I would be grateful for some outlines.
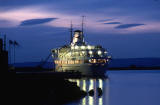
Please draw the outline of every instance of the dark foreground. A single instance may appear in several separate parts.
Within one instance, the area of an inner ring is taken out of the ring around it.
[[[9,74],[12,75],[12,76],[16,74],[16,84],[14,84],[15,89],[11,88],[10,89],[9,91],[13,94],[12,95],[15,99],[16,104],[15,105],[54,105],[60,105],[65,103],[70,102],[74,100],[77,100],[86,95],[86,92],[80,90],[80,89],[75,82],[72,83],[65,79],[60,77],[61,78],[56,78],[52,76],[48,76],[47,74],[39,74],[37,75],[33,73],[28,73],[27,75],[14,73],[13,72]],[[13,92],[15,93],[12,93]]]

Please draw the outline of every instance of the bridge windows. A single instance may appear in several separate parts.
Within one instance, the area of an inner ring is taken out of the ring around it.
[[[81,49],[85,49],[85,46],[81,46]]]
[[[54,60],[55,64],[81,64],[85,61],[81,60],[55,60],[55,62]]]
[[[107,62],[106,59],[90,59],[89,62],[92,63],[106,63]]]

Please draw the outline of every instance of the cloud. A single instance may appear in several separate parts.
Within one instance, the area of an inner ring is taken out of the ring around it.
[[[103,23],[106,24],[122,24],[119,22],[109,22],[107,23]]]
[[[20,26],[23,26],[34,25],[46,23],[52,21],[56,19],[59,19],[57,18],[46,18],[42,19],[32,19],[26,20],[21,22]]]
[[[120,2],[116,0],[102,0],[100,3],[98,0],[94,0],[78,1],[72,0],[69,2],[65,0],[56,1],[54,0],[44,0],[46,1],[40,0],[27,0],[27,2],[20,0],[14,0],[14,3],[9,0],[1,0],[6,2],[0,3],[0,19],[3,19],[11,21],[14,26],[16,27],[20,25],[26,26],[23,22],[30,19],[41,19],[51,17],[55,17],[60,18],[55,21],[52,21],[45,24],[46,26],[61,27],[68,27],[70,26],[70,22],[72,19],[73,23],[73,27],[80,28],[81,15],[85,15],[86,16],[85,21],[85,28],[88,30],[103,32],[109,32],[113,33],[114,32],[118,33],[124,30],[117,30],[117,28],[113,27],[114,24],[118,26],[118,25],[122,25],[122,23],[143,23],[148,25],[143,27],[134,28],[130,28],[127,33],[131,32],[131,33],[138,30],[140,32],[149,31],[153,31],[156,29],[152,27],[153,26],[158,30],[159,23],[160,19],[159,11],[159,7],[154,4],[149,2],[145,0],[137,1],[139,0],[131,1],[125,0],[122,2]],[[114,22],[121,22],[121,24],[116,23],[111,23]],[[5,25],[10,26],[10,24],[5,24]],[[150,23],[155,23],[151,26],[151,24]],[[4,25],[1,25],[1,27],[4,27]],[[148,11],[150,12],[145,12],[143,11]],[[107,24],[105,23],[109,24],[111,25],[105,25]],[[154,8],[151,7],[154,5]],[[83,5],[83,8],[79,8],[82,7]],[[149,25],[150,27],[148,30]]]
[[[122,29],[135,27],[143,25],[146,25],[144,24],[121,24],[121,25],[114,27],[117,29]]]
[[[96,21],[98,22],[104,22],[114,20],[112,19],[105,19],[101,20]]]

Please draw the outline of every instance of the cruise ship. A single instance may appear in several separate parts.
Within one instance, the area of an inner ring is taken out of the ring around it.
[[[80,72],[82,75],[87,76],[104,76],[107,69],[108,62],[109,62],[111,57],[106,53],[108,53],[107,50],[100,45],[92,45],[86,44],[86,42],[84,40],[84,36],[83,31],[79,30],[75,30],[72,38],[72,27],[71,29],[71,40],[70,44],[54,49],[51,50],[55,65],[55,71],[60,72]]]

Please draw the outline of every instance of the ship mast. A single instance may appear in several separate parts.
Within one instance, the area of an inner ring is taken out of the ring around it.
[[[83,30],[84,26],[84,17],[86,16],[82,16],[82,32],[83,42],[84,44],[84,30],[83,32],[84,28]]]
[[[70,44],[72,43],[73,35],[72,37],[73,27],[72,22],[71,20],[70,32]]]

